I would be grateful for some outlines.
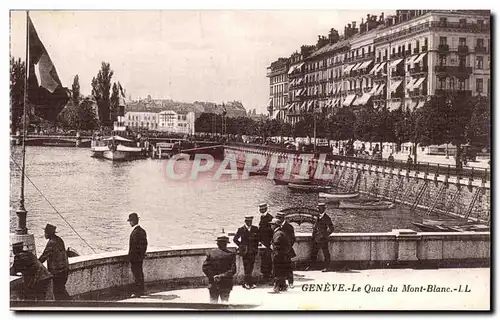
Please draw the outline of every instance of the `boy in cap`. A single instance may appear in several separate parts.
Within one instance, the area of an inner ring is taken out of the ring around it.
[[[290,241],[290,251],[289,258],[290,256],[289,268],[287,278],[289,286],[289,287],[293,289],[294,285],[293,270],[291,260],[293,258],[297,255],[296,254],[293,248],[293,246],[296,241],[295,232],[294,233],[294,228],[285,218],[285,214],[281,212],[276,213],[276,218],[280,221],[282,230],[287,236]]]
[[[236,257],[234,252],[227,250],[227,245],[230,239],[224,234],[217,237],[217,244],[218,248],[210,250],[207,255],[202,267],[203,272],[207,275],[209,283],[208,287],[210,296],[211,303],[218,303],[219,297],[222,302],[227,302],[233,286],[233,277],[236,272]]]
[[[272,255],[271,244],[273,233],[270,223],[273,218],[273,216],[267,212],[267,204],[262,202],[259,206],[260,219],[259,226],[259,237],[260,241],[265,248],[261,252],[261,272],[263,276],[263,281],[268,283],[271,279],[272,267]]]
[[[328,269],[330,262],[330,255],[328,242],[328,238],[333,231],[334,227],[331,219],[325,212],[326,207],[324,203],[318,203],[319,216],[316,221],[313,228],[312,237],[312,248],[311,252],[310,265],[306,270],[309,270],[315,265],[319,249],[321,249],[323,253],[325,260],[325,268],[321,271],[325,272],[329,270]]]
[[[245,275],[243,287],[247,289],[251,289],[256,288],[252,275],[253,270],[255,261],[255,257],[258,252],[259,236],[259,229],[255,226],[252,225],[253,217],[251,216],[246,216],[244,225],[238,229],[232,241],[237,245],[239,249],[238,251],[243,260],[243,263]]]
[[[148,244],[146,231],[139,225],[139,218],[137,213],[130,213],[127,221],[130,223],[131,227],[134,228],[130,235],[129,246],[129,251],[128,255],[135,284],[134,288],[134,292],[131,297],[138,297],[144,295],[145,291],[144,284],[143,261],[145,258]]]
[[[273,230],[272,249],[273,272],[274,276],[274,282],[273,293],[278,293],[281,291],[286,291],[286,285],[285,280],[288,274],[288,268],[290,260],[290,241],[283,230],[281,228],[281,222],[275,218],[270,222]]]
[[[41,263],[47,262],[48,270],[53,276],[53,286],[54,296],[56,300],[70,300],[70,297],[65,287],[68,278],[69,270],[69,263],[66,248],[64,242],[60,237],[56,235],[56,226],[49,224],[47,224],[44,230],[45,237],[48,241],[44,250],[39,259]]]
[[[52,275],[36,257],[35,255],[28,251],[24,251],[23,242],[13,243],[12,248],[14,256],[14,262],[10,270],[10,274],[14,276],[19,272],[22,274],[23,282],[22,286],[24,298],[26,300],[53,300]]]

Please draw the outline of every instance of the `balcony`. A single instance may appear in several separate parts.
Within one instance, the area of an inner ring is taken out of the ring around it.
[[[428,50],[428,46],[422,46],[422,50],[420,51],[425,52]]]
[[[445,44],[440,44],[438,47],[438,51],[442,53],[446,53],[449,52],[449,45]]]
[[[407,50],[406,52],[405,50],[405,55],[408,56],[412,54],[412,51],[411,50]]]
[[[486,47],[484,46],[476,46],[475,49],[475,53],[479,53],[484,54],[488,53],[488,51]]]
[[[404,77],[405,75],[404,69],[400,68],[397,68],[399,69],[395,72],[392,72],[391,75],[392,78],[399,77]]]
[[[418,54],[419,52],[419,48],[414,48],[413,51],[414,54]]]
[[[400,98],[404,98],[404,93],[401,89],[401,91],[393,92],[391,92],[390,98],[393,99]]]
[[[435,66],[435,70],[438,74],[442,73],[449,74],[461,74],[468,75],[472,73],[472,67],[458,66]]]
[[[430,24],[430,28],[435,30],[440,29],[445,29],[449,31],[453,31],[455,30],[465,32],[463,31],[478,32],[489,32],[490,30],[490,25],[488,24],[467,23],[453,22],[448,22],[444,23],[435,21],[437,22],[431,22]]]
[[[409,70],[410,75],[412,75],[422,73],[426,73],[428,72],[428,68],[427,66],[423,66],[423,67],[417,65]]]
[[[443,89],[436,89],[435,91],[435,95],[456,95],[461,96],[468,97],[472,96],[472,91],[470,90],[461,90]]]
[[[425,89],[417,89],[409,92],[409,96],[412,97],[428,96],[427,95],[427,90]]]
[[[469,51],[469,47],[466,45],[459,45],[458,48],[458,53],[461,54],[467,54]]]

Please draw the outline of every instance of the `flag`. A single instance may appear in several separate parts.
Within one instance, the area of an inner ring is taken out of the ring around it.
[[[53,121],[64,107],[70,98],[69,90],[62,85],[54,65],[51,60],[43,44],[40,40],[32,22],[28,15],[28,37],[29,63],[28,86],[28,100],[33,106],[33,111],[36,116],[46,120]]]

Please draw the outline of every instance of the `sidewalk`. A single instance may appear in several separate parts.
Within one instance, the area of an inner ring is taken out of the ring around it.
[[[422,153],[417,153],[417,161],[420,163],[424,163],[428,162],[436,164],[451,165],[455,166],[455,158],[451,154],[447,160],[445,155],[429,155]],[[467,168],[490,169],[488,162],[491,159],[484,159],[478,158],[476,162],[468,162],[466,166],[463,167]],[[400,152],[401,153],[394,153],[393,155],[395,160],[406,161],[408,157],[408,153],[404,153]],[[385,160],[391,153],[385,150],[382,155]]]
[[[250,305],[247,310],[486,310],[490,308],[490,268],[457,268],[455,269],[433,269],[429,270],[399,269],[352,270],[344,272],[294,271],[295,288],[279,294],[268,293],[273,289],[269,286],[261,286],[252,290],[243,289],[240,285],[234,287],[229,300],[229,304]],[[209,303],[209,296],[207,288],[176,290],[153,293],[144,297],[121,300],[121,302],[152,303],[170,302],[189,303]],[[398,289],[390,292],[389,287]]]

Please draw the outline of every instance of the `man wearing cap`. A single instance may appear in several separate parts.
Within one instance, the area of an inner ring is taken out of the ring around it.
[[[313,228],[312,237],[312,248],[311,252],[310,265],[306,270],[310,270],[316,262],[317,256],[319,249],[322,250],[325,261],[325,267],[322,271],[327,271],[330,263],[330,254],[329,249],[328,238],[333,231],[334,227],[331,219],[325,212],[325,203],[319,203],[318,206],[319,216],[316,221]]]
[[[130,235],[129,247],[129,251],[128,255],[135,284],[134,291],[131,297],[138,297],[145,294],[144,284],[143,261],[146,255],[147,245],[148,245],[146,232],[139,224],[139,218],[137,213],[130,213],[127,221],[128,221],[133,229]]]
[[[274,282],[273,293],[278,293],[281,291],[286,291],[286,285],[285,280],[288,274],[288,269],[290,262],[290,241],[285,233],[281,227],[281,223],[278,219],[274,218],[271,222],[271,226],[273,230],[272,247],[272,256],[273,266]]]
[[[273,216],[267,212],[267,204],[262,202],[259,206],[260,219],[259,226],[259,239],[262,244],[265,248],[261,252],[261,272],[263,276],[263,282],[269,282],[271,278],[272,268],[272,254],[271,245],[273,233],[270,223],[273,218]]]
[[[294,287],[293,282],[294,284],[293,271],[291,259],[295,257],[296,255],[295,250],[294,252],[293,246],[296,241],[295,232],[294,233],[294,228],[285,218],[285,214],[281,212],[277,212],[276,218],[280,221],[282,230],[287,236],[290,241],[290,249],[289,258],[290,258],[287,278],[290,288]]]
[[[54,299],[52,281],[53,276],[37,258],[35,255],[28,251],[24,251],[23,242],[13,243],[12,247],[14,256],[14,262],[10,269],[10,274],[14,276],[19,272],[22,274],[23,282],[22,286],[23,298],[26,300],[50,300]]]
[[[255,226],[252,225],[253,217],[251,216],[246,216],[244,225],[238,229],[232,241],[239,247],[238,253],[242,257],[245,275],[243,287],[247,289],[252,289],[256,287],[252,275],[253,270],[255,261],[255,257],[258,252],[259,236],[259,229]]]
[[[234,252],[228,250],[227,245],[230,239],[225,235],[220,235],[217,239],[217,244],[218,248],[209,251],[203,264],[202,268],[203,272],[207,275],[209,283],[208,287],[210,296],[211,303],[218,303],[219,297],[222,302],[227,302],[233,286],[233,277],[236,272],[236,256]]]
[[[48,270],[53,276],[53,286],[54,296],[56,300],[69,300],[70,298],[65,286],[68,278],[69,270],[69,263],[66,248],[64,242],[60,237],[56,235],[56,227],[48,223],[44,229],[45,237],[48,241],[44,250],[39,259],[41,263],[47,262]]]

